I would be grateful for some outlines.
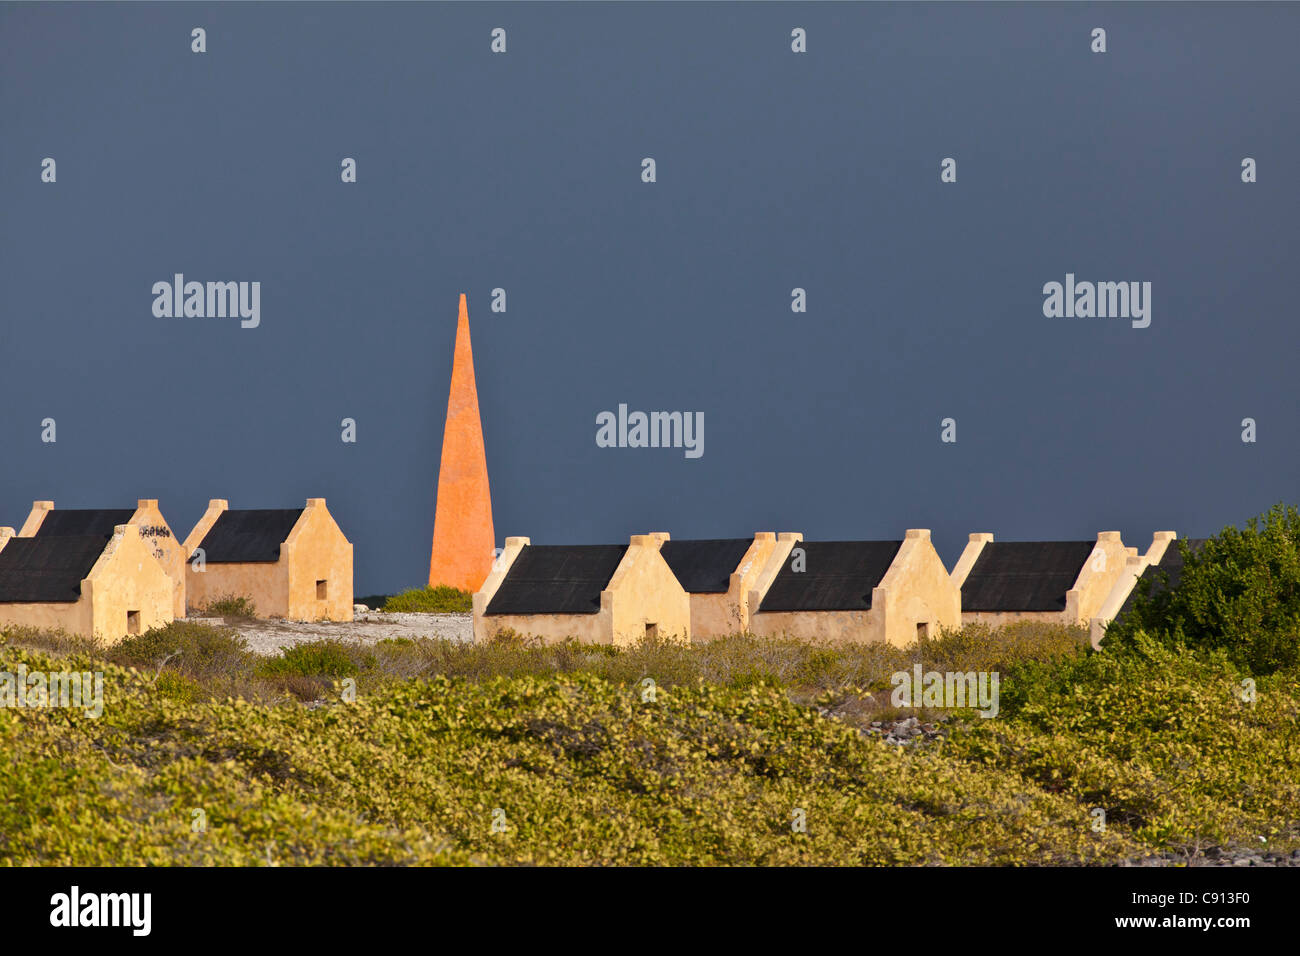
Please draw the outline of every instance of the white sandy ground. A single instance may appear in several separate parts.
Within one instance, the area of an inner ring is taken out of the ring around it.
[[[308,622],[262,619],[253,620],[210,617],[191,617],[186,620],[232,628],[244,637],[253,652],[274,657],[284,647],[328,638],[370,645],[384,639],[425,637],[442,638],[465,643],[472,641],[472,616],[468,613],[387,613],[372,611],[358,614],[353,622]]]

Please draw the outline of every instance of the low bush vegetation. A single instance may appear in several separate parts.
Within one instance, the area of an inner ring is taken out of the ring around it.
[[[1104,809],[1108,826],[1119,826],[1145,845],[1191,859],[1211,848],[1247,848],[1290,853],[1300,844],[1300,743],[1293,731],[1300,723],[1300,669],[1279,670],[1255,683],[1223,650],[1206,651],[1166,643],[1139,632],[1118,648],[1048,665],[1030,660],[1017,665],[1002,685],[1002,717],[954,733],[947,744],[949,753],[983,768],[1001,768],[1052,793],[1069,794],[1083,805]]]
[[[207,616],[240,619],[251,619],[256,617],[256,606],[252,600],[243,596],[227,595],[210,601],[202,610],[203,615]]]
[[[442,586],[411,589],[387,598],[381,609],[390,612],[459,613],[468,613],[472,611],[472,593],[447,586]]]
[[[586,673],[618,683],[637,684],[648,678],[663,687],[702,682],[739,688],[765,683],[781,686],[799,703],[808,703],[827,695],[840,701],[866,701],[867,707],[844,707],[869,720],[890,712],[876,703],[889,700],[890,675],[922,662],[927,670],[1004,670],[1018,660],[1050,661],[1082,655],[1088,643],[1086,630],[1027,623],[994,630],[975,624],[911,648],[856,644],[820,645],[800,641],[736,636],[692,646],[654,639],[624,650],[572,641],[548,645],[507,634],[485,644],[465,644],[443,639],[388,639],[369,646],[338,639],[298,644],[269,659],[255,655],[234,628],[181,620],[99,651],[94,643],[59,633],[11,630],[12,643],[58,653],[93,652],[105,660],[153,673],[174,672],[195,682],[213,699],[236,697],[269,704],[288,696],[315,701],[334,678],[354,677],[361,692],[375,692],[397,681],[445,676],[478,681],[494,678]]]
[[[650,643],[624,650],[570,644],[542,647],[511,638],[480,646],[405,639],[366,647],[334,641],[300,645],[273,659],[251,655],[232,631],[183,622],[103,649],[57,635],[12,631],[0,651],[3,668],[104,670],[106,706],[99,720],[75,710],[0,709],[0,764],[12,796],[0,811],[0,862],[112,863],[1029,864],[1108,862],[1158,853],[1191,856],[1215,847],[1297,846],[1300,748],[1292,732],[1300,712],[1300,684],[1294,671],[1279,671],[1259,684],[1256,704],[1242,701],[1239,670],[1225,654],[1172,648],[1147,637],[1114,652],[1088,653],[1083,634],[1066,628],[968,629],[910,648],[816,645],[738,637],[695,647]],[[1001,671],[1002,715],[987,721],[967,711],[947,714],[946,735],[925,745],[899,748],[863,731],[888,711],[889,675],[920,661],[926,669]],[[358,682],[355,701],[344,700],[342,678]],[[1106,829],[1094,830],[1094,807],[1107,811]],[[207,831],[192,830],[193,810],[203,810]]]

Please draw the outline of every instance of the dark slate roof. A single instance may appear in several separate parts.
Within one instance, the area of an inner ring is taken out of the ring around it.
[[[0,552],[0,603],[21,602],[25,603],[74,602],[80,598],[80,585],[104,550],[107,542],[101,535],[12,538]]]
[[[116,526],[127,524],[135,513],[135,509],[55,509],[48,512],[34,537],[71,536],[94,535],[107,539],[112,537]]]
[[[600,611],[600,593],[608,584],[627,550],[627,545],[539,546],[529,545],[521,550],[485,611],[486,615],[569,614],[594,614]]]
[[[962,586],[961,607],[963,611],[1063,611],[1066,606],[1066,592],[1073,587],[1085,562],[1096,546],[1094,541],[1045,542],[994,542],[985,545]]]
[[[881,581],[901,546],[902,541],[800,542],[794,546],[805,551],[805,571],[792,571],[793,557],[788,558],[770,587],[759,608],[760,612],[799,611],[867,610],[871,608],[872,590]]]
[[[685,591],[692,593],[713,593],[726,592],[730,584],[730,575],[736,571],[742,559],[752,543],[752,539],[704,539],[696,540],[666,541],[661,548],[661,554]]]
[[[279,561],[281,546],[305,509],[293,509],[260,509],[226,510],[219,516],[198,547],[203,548],[206,563],[262,563]]]
[[[1143,581],[1151,582],[1147,585],[1149,597],[1166,589],[1178,587],[1184,562],[1178,538],[1170,542],[1164,554],[1159,562],[1145,569],[1116,615],[1116,620],[1120,619],[1130,610],[1138,595]],[[1194,551],[1199,550],[1207,539],[1181,539]]]

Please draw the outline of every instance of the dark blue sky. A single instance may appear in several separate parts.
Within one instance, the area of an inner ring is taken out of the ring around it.
[[[458,298],[467,292],[498,539],[521,533],[540,543],[619,542],[638,530],[701,538],[798,529],[810,539],[899,538],[906,527],[929,527],[950,565],[972,530],[1007,539],[1076,538],[1113,528],[1144,549],[1157,528],[1201,537],[1297,495],[1296,262],[1300,5],[1288,4],[148,4],[0,4],[0,524],[20,524],[35,497],[66,506],[121,506],[153,496],[182,537],[214,496],[240,507],[286,507],[322,495],[355,545],[357,594],[424,583]],[[150,287],[179,271],[189,279],[261,281],[261,327],[247,331],[230,319],[154,318]],[[1152,282],[1152,323],[1044,318],[1042,286],[1070,272],[1080,279]],[[618,407],[704,412],[705,451],[597,448],[595,415]],[[958,159],[958,183],[939,183],[940,159]],[[342,157],[358,159],[359,183],[340,183]],[[1088,51],[1094,26],[1107,28],[1109,53]],[[789,52],[794,26],[808,29],[808,54]],[[808,313],[791,314],[790,290],[808,289]],[[940,419],[957,419],[958,443],[940,443]],[[207,54],[190,53],[192,27],[207,28]],[[357,419],[358,444],[340,442],[341,418]],[[492,55],[489,32],[507,28],[508,53]],[[1241,443],[1241,418],[1258,420],[1258,443]],[[487,310],[492,288],[507,289],[507,313]],[[1244,156],[1258,160],[1259,182],[1239,181]],[[639,181],[644,156],[658,161],[658,183]],[[57,159],[57,184],[39,181],[45,156]],[[43,418],[57,419],[57,444],[41,443]]]

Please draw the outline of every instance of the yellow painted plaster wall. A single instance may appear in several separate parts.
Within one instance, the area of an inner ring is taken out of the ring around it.
[[[70,634],[88,636],[92,629],[89,603],[83,599],[76,602],[62,603],[0,603],[0,626],[32,627],[44,630],[63,630]]]
[[[660,551],[667,534],[632,535],[627,551],[605,590],[612,595],[612,643],[618,646],[634,645],[646,637],[650,627],[658,638],[688,642],[691,638],[691,611],[689,595],[684,591]]]
[[[1121,609],[1145,570],[1159,562],[1176,538],[1175,532],[1169,531],[1154,532],[1152,544],[1144,555],[1128,558],[1123,573],[1118,577],[1109,594],[1089,623],[1091,645],[1098,649],[1106,629]]]
[[[34,536],[44,520],[46,513],[54,508],[54,502],[50,500],[39,500],[34,502],[27,518],[18,533],[19,537],[29,538]]]
[[[96,637],[108,644],[117,643],[128,635],[128,612],[138,612],[135,634],[164,625],[174,620],[173,602],[174,584],[154,556],[151,542],[142,539],[136,525],[119,525],[81,585],[80,598],[74,602],[26,603],[0,603],[0,623],[48,629],[61,629],[73,634]]]
[[[603,591],[601,612],[594,614],[491,615],[482,618],[482,627],[475,627],[475,639],[487,641],[506,631],[514,631],[522,636],[549,644],[572,639],[585,643],[600,644],[612,644],[613,625],[611,608],[605,604]]]
[[[1074,586],[1067,594],[1066,618],[1070,623],[1080,626],[1088,626],[1090,619],[1097,614],[1119,578],[1124,574],[1130,552],[1122,543],[1120,531],[1107,531],[1099,533],[1097,544],[1081,570]]]
[[[632,535],[628,549],[601,595],[601,608],[597,614],[486,615],[486,609],[522,548],[531,542],[526,537],[510,537],[473,602],[475,642],[484,642],[507,630],[548,643],[572,638],[582,642],[626,646],[640,641],[645,635],[648,623],[656,626],[658,637],[690,641],[690,599],[659,552],[667,534]]]
[[[871,610],[857,610],[753,613],[750,630],[758,636],[786,636],[797,640],[864,643],[887,642],[896,646],[905,646],[918,640],[918,623],[927,625],[925,636],[937,639],[942,628],[955,628],[960,623],[960,593],[931,543],[928,529],[909,529],[903,542],[878,586],[873,588]],[[764,576],[764,594],[789,554],[795,542],[790,542],[790,547],[776,551],[777,560],[769,566]],[[762,599],[751,598],[751,606],[756,608]]]
[[[181,544],[187,563],[222,512],[228,509],[228,501],[224,499],[211,499],[206,510]]]
[[[173,612],[175,617],[184,617],[186,611],[185,568],[187,555],[180,540],[175,535],[160,510],[157,499],[139,499],[136,512],[129,522],[139,528],[142,537],[152,548],[155,557],[173,582]]]
[[[994,628],[1017,622],[1026,621],[1087,627],[1091,618],[1096,615],[1116,584],[1125,575],[1130,556],[1136,555],[1136,549],[1125,548],[1119,531],[1108,531],[1100,533],[1073,586],[1066,594],[1066,608],[1062,611],[961,611],[961,624],[982,624]],[[959,591],[985,543],[993,540],[993,534],[971,534],[968,543],[951,576]]]
[[[308,499],[302,514],[282,544],[278,562],[205,563],[204,570],[196,570],[192,560],[186,566],[186,591],[190,611],[198,611],[213,601],[227,596],[246,597],[253,602],[258,617],[281,617],[294,620],[316,620],[351,621],[353,617],[353,548],[329,512],[324,498]],[[197,548],[229,503],[223,499],[213,499],[203,517],[186,538],[183,551],[187,556]],[[325,581],[326,598],[317,598],[317,581]]]
[[[174,582],[155,557],[153,541],[141,537],[139,528],[134,523],[116,527],[114,535],[82,584],[82,600],[89,600],[93,634],[112,645],[128,635],[128,613],[138,613],[135,634],[168,624],[174,619]]]
[[[353,546],[346,538],[328,510],[324,498],[307,499],[307,506],[281,548],[281,563],[288,563],[288,615],[291,619],[345,621],[353,621]],[[325,598],[318,597],[318,581],[325,581]]]
[[[522,550],[531,543],[530,538],[522,536],[507,537],[502,554],[496,557],[481,589],[473,595],[473,634],[476,643],[484,643],[505,632],[510,631],[544,643],[557,643],[571,638],[586,643],[610,643],[612,638],[612,595],[607,590],[601,593],[601,609],[597,614],[504,615],[487,616],[484,612]]]
[[[186,611],[184,563],[187,554],[160,511],[157,499],[138,499],[137,508],[127,523],[138,527],[143,538],[151,544],[156,558],[171,578],[174,586],[173,612],[176,617],[183,617]],[[56,508],[52,500],[35,500],[19,534],[20,538],[35,536],[49,512]]]
[[[751,594],[777,547],[776,535],[771,532],[759,532],[755,537],[739,565],[730,576],[728,591],[721,593],[689,593],[692,641],[702,641],[749,631],[752,611],[750,604]]]
[[[288,570],[283,561],[212,564],[205,561],[200,564],[190,558],[223,512],[229,508],[226,499],[212,499],[203,515],[184,541],[183,548],[187,561],[185,573],[187,608],[190,613],[200,612],[213,601],[228,597],[245,597],[252,601],[258,617],[289,617],[289,596]]]
[[[968,538],[968,542],[952,571],[950,577],[959,593],[962,586],[983,549],[984,545],[993,541],[994,537],[992,533],[971,533]]]
[[[956,629],[961,623],[960,592],[933,546],[929,529],[908,529],[903,543],[878,587],[873,590],[872,608],[884,611],[884,639],[893,646],[903,647],[915,642],[919,637],[938,638],[943,629]]]
[[[755,613],[751,620],[751,633],[761,637],[786,637],[796,640],[812,642],[836,642],[872,643],[885,641],[884,616],[874,607],[870,610],[838,611],[772,612]]]
[[[485,610],[499,588],[510,568],[522,549],[531,543],[530,538],[523,536],[513,536],[507,538],[501,553],[495,556],[488,575],[480,589],[472,596],[472,617],[474,642],[479,643],[486,642],[503,628],[494,626],[491,618],[485,617]]]
[[[190,613],[201,612],[214,601],[229,597],[245,597],[253,602],[257,617],[289,617],[289,590],[288,567],[283,560],[275,562],[207,563],[202,571],[198,571],[191,565],[187,565],[186,576],[187,599]]]
[[[803,612],[760,612],[761,602],[773,583],[791,557],[793,551],[803,540],[803,533],[781,533],[765,567],[750,594],[750,633],[760,637],[782,637],[811,642],[850,642],[867,643],[885,640],[882,617],[874,607],[870,610]]]
[[[10,625],[48,630],[63,630],[71,634],[90,635],[91,625],[88,601],[80,600],[76,602],[22,603],[0,603],[0,626]],[[0,552],[15,535],[13,527],[0,527]],[[27,529],[31,523],[30,517],[22,528]]]
[[[1064,610],[1051,612],[1034,611],[991,612],[987,611],[971,612],[963,611],[961,616],[962,624],[982,624],[992,628],[996,628],[1015,623],[1029,621],[1050,624],[1070,624],[1071,620]]]
[[[779,533],[762,569],[756,576],[750,589],[747,602],[750,616],[749,626],[752,633],[755,619],[762,601],[774,581],[789,558],[793,549],[803,538],[802,533],[783,532]]]

